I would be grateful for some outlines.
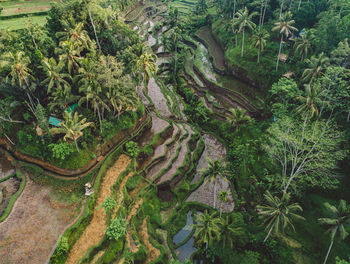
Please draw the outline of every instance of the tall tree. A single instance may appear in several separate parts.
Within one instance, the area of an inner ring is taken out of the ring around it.
[[[136,60],[136,66],[137,70],[143,77],[145,88],[147,88],[148,83],[153,74],[156,72],[156,57],[151,51],[147,50],[143,50],[143,52],[140,57]]]
[[[242,224],[232,221],[232,220],[230,216],[226,216],[225,218],[221,219],[220,228],[221,234],[221,238],[224,248],[227,244],[231,249],[233,247],[234,241],[238,239],[244,232],[244,230],[240,225]]]
[[[59,45],[60,47],[56,49],[56,53],[60,54],[59,55],[59,63],[66,65],[68,70],[69,74],[73,75],[74,71],[78,69],[79,67],[79,61],[81,58],[80,56],[81,48],[77,42],[72,42],[67,40],[65,41],[61,41]]]
[[[65,20],[62,20],[63,27],[65,28],[65,31],[59,32],[56,33],[56,37],[62,41],[66,41],[75,42],[80,46],[87,48],[91,45],[91,40],[87,32],[84,28],[84,24],[82,22],[74,24],[69,22]]]
[[[266,204],[257,206],[258,214],[264,219],[264,223],[268,232],[264,240],[264,243],[269,238],[271,234],[276,234],[283,233],[285,228],[290,227],[295,231],[292,221],[297,219],[304,220],[304,218],[297,213],[302,212],[301,206],[297,203],[290,203],[290,195],[284,192],[281,198],[274,196],[268,191],[264,194]]]
[[[230,112],[226,114],[226,118],[229,123],[232,127],[235,127],[243,123],[248,122],[251,118],[247,113],[245,109],[237,108],[230,108],[229,111]]]
[[[216,192],[216,188],[217,180],[216,182],[217,177],[225,177],[225,176],[227,173],[227,171],[224,164],[219,160],[212,161],[212,160],[208,158],[208,167],[204,172],[204,173],[209,181],[214,182],[214,192],[213,207],[216,208],[216,197],[217,199]]]
[[[252,12],[254,13],[249,14],[248,10],[246,7],[242,10],[238,11],[236,15],[238,17],[237,18],[234,22],[234,24],[237,24],[239,29],[239,30],[237,31],[242,32],[242,46],[241,55],[243,58],[244,51],[244,47],[245,31],[252,30],[254,29],[256,25],[255,24],[252,20],[253,17],[257,15],[257,12]]]
[[[347,205],[346,200],[340,200],[338,207],[336,207],[328,203],[324,204],[329,215],[329,217],[325,218],[320,218],[318,219],[320,223],[328,226],[327,232],[330,233],[331,241],[325,258],[323,264],[326,263],[330,252],[333,245],[334,239],[338,236],[342,241],[349,235],[348,231],[350,226],[350,205]]]
[[[294,119],[289,117],[280,117],[272,124],[268,130],[268,141],[264,147],[268,154],[281,168],[281,189],[287,192],[291,184],[294,190],[297,188],[302,189],[307,187],[319,187],[323,189],[328,189],[335,188],[338,183],[337,177],[334,177],[334,171],[337,167],[338,161],[344,159],[345,153],[339,146],[343,140],[343,135],[331,120],[326,121],[318,120],[306,122],[302,122],[298,119]]]
[[[326,68],[329,62],[329,58],[325,56],[323,52],[321,53],[320,53],[318,57],[314,56],[311,57],[311,59],[307,59],[306,61],[309,67],[305,69],[302,75],[302,80],[306,82],[310,82],[310,83],[322,75]]]
[[[47,82],[48,86],[47,93],[51,92],[52,88],[55,88],[60,90],[65,89],[70,89],[70,85],[67,80],[71,80],[72,79],[70,74],[64,73],[62,72],[64,67],[64,63],[57,63],[55,59],[53,58],[47,59],[49,58],[44,58],[42,62],[42,67],[44,70],[47,77],[42,83],[42,84],[46,84]]]
[[[307,57],[312,47],[312,41],[314,37],[314,31],[313,29],[304,30],[306,31],[301,34],[301,37],[296,39],[294,45],[295,52],[301,56],[302,60]]]
[[[252,36],[253,41],[253,45],[258,49],[258,57],[257,61],[259,64],[260,60],[260,55],[266,45],[266,42],[270,35],[269,35],[267,31],[263,30],[259,30],[261,31],[255,31],[255,32]]]
[[[283,36],[287,37],[286,38],[290,35],[292,31],[298,31],[297,28],[296,28],[292,26],[295,22],[294,20],[290,20],[290,19],[292,15],[290,12],[287,12],[280,16],[279,21],[275,23],[275,27],[272,28],[272,31],[276,31],[278,30],[281,35],[281,37],[279,51],[277,59],[276,68],[276,73],[278,70],[278,68],[280,57],[282,46],[283,40]]]
[[[321,99],[322,93],[322,89],[320,85],[316,85],[306,84],[303,86],[305,87],[305,91],[304,95],[301,95],[296,98],[301,102],[301,105],[297,108],[297,112],[302,113],[306,120],[313,118],[314,116],[318,116],[319,112],[319,107],[322,103],[326,103]]]
[[[205,212],[199,215],[197,219],[197,223],[193,226],[196,230],[195,237],[200,243],[205,243],[207,249],[209,245],[210,245],[216,240],[220,240],[220,226],[221,220],[220,218],[216,216],[216,212],[209,214],[207,210],[205,210]]]
[[[58,128],[51,128],[50,131],[53,134],[65,134],[64,137],[64,141],[73,140],[77,149],[79,152],[79,148],[77,142],[77,141],[83,134],[83,130],[93,124],[92,122],[86,122],[86,118],[81,119],[81,115],[78,114],[78,112],[75,112],[74,116],[66,111],[64,111],[64,121],[60,123],[60,127]]]

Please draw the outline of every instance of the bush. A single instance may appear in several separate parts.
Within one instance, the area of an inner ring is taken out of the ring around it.
[[[123,237],[126,233],[126,229],[127,225],[125,219],[119,217],[115,219],[114,219],[111,224],[107,227],[106,233],[107,237],[111,240],[117,240]]]
[[[131,142],[126,143],[126,150],[128,154],[132,157],[136,157],[138,155],[139,151],[138,144],[135,142],[133,141],[129,141]]]
[[[56,144],[53,143],[48,145],[51,150],[53,158],[55,158],[63,160],[70,155],[70,154],[75,152],[76,150],[76,149],[73,145],[63,142]]]

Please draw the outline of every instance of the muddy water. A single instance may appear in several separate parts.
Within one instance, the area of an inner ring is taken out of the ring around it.
[[[219,160],[225,160],[226,155],[226,151],[225,146],[214,136],[209,134],[205,134],[204,133],[203,138],[205,145],[205,147],[202,155],[198,162],[196,173],[191,183],[192,184],[198,183],[199,182],[201,178],[202,172],[204,169],[208,168],[208,158],[212,160],[212,161]]]
[[[4,151],[0,150],[0,179],[8,176],[14,173],[15,172],[14,168],[11,163],[6,157]]]

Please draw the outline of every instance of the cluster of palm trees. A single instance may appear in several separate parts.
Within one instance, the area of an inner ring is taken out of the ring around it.
[[[85,105],[93,110],[98,117],[102,131],[102,121],[106,112],[112,112],[114,116],[119,118],[120,114],[126,111],[135,109],[139,102],[135,87],[132,81],[136,77],[125,74],[122,64],[117,61],[115,57],[109,55],[105,55],[96,49],[95,41],[91,40],[86,30],[83,23],[72,23],[65,22],[65,31],[56,33],[56,37],[59,41],[59,45],[55,50],[56,58],[43,58],[41,67],[46,78],[39,83],[46,88],[49,96],[49,104],[51,112],[55,109],[61,112],[66,109],[73,103],[77,102],[81,105]],[[39,100],[34,100],[33,87],[35,79],[30,68],[30,58],[22,51],[8,52],[3,55],[1,59],[1,66],[8,67],[8,79],[10,78],[12,84],[18,87],[26,92],[31,106],[34,111],[35,103]],[[142,54],[133,61],[134,68],[134,72],[143,76],[146,84],[155,70],[155,58],[151,50],[143,49]]]
[[[225,217],[219,217],[216,212],[209,213],[206,209],[203,213],[199,214],[197,218],[196,224],[193,226],[196,230],[195,235],[196,241],[200,244],[205,244],[207,249],[214,242],[222,242],[224,247],[228,244],[231,248],[233,245],[235,240],[244,233],[244,229],[242,228],[241,223],[236,222],[228,215]]]

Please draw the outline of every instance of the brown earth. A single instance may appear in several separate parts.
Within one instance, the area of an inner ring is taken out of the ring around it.
[[[160,253],[160,250],[156,248],[150,243],[147,224],[147,218],[149,217],[145,217],[142,224],[141,229],[139,232],[140,236],[141,241],[142,240],[146,247],[148,252],[148,257],[146,263],[147,264],[148,264],[155,260],[159,257]]]
[[[105,233],[107,227],[106,222],[106,216],[101,205],[106,198],[112,194],[111,187],[113,186],[120,175],[127,167],[130,163],[130,158],[125,155],[121,155],[115,163],[107,172],[102,181],[101,186],[101,190],[99,196],[97,200],[95,211],[92,219],[90,223],[85,230],[79,239],[75,244],[72,249],[66,262],[68,264],[74,264],[78,262],[86,253],[89,248],[99,243],[102,239]]]
[[[26,176],[27,182],[24,190],[22,194],[17,200],[11,213],[7,219],[0,224],[0,263],[6,264],[11,263],[31,264],[34,263],[38,264],[47,262],[48,257],[59,236],[65,228],[72,220],[76,214],[77,204],[68,204],[53,199],[50,195],[53,191],[51,187],[38,185]]]

